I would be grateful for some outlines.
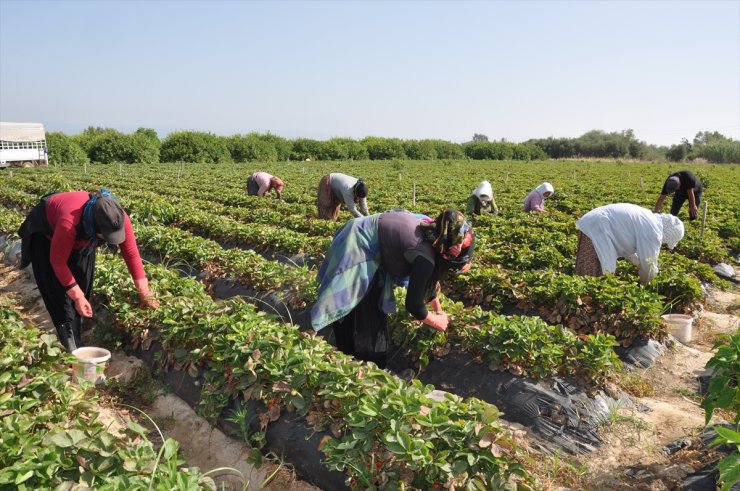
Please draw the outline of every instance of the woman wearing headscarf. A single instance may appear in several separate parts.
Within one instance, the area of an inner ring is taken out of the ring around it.
[[[282,193],[284,186],[283,181],[277,177],[265,172],[255,172],[247,179],[247,189],[248,195],[262,197],[266,195],[270,190],[274,190],[278,199],[282,199]]]
[[[343,203],[350,213],[357,218],[369,215],[367,200],[368,192],[368,186],[364,181],[342,173],[332,173],[322,177],[319,184],[317,196],[317,200],[318,214],[319,218],[337,221],[341,206]],[[359,204],[361,210],[357,210],[355,203]]]
[[[620,203],[603,206],[590,211],[576,222],[579,233],[578,249],[576,264],[576,274],[581,275],[600,276],[606,272],[614,273],[617,265],[617,258],[622,257],[627,259],[638,268],[641,283],[646,284],[658,274],[658,260],[661,244],[666,244],[671,251],[684,236],[684,226],[680,219],[670,214],[658,214],[634,204]]]
[[[96,248],[104,244],[118,245],[138,292],[141,307],[157,308],[159,304],[150,291],[130,220],[116,199],[105,188],[98,193],[76,192],[55,193],[45,196],[30,212],[18,231],[22,241],[21,269],[32,263],[34,277],[48,312],[56,328],[58,338],[65,348],[70,352],[82,346],[80,335],[81,317],[92,317],[93,312],[90,303],[94,276]]]
[[[486,180],[483,180],[478,186],[467,200],[466,209],[466,214],[472,217],[478,215],[490,214],[497,215],[499,211],[495,202],[493,191],[490,183]]]
[[[436,330],[445,331],[449,321],[436,296],[436,288],[439,280],[447,272],[463,272],[468,270],[474,249],[474,234],[463,214],[455,210],[444,210],[435,220],[425,219],[407,212],[388,212],[350,220],[338,230],[317,276],[320,286],[317,300],[311,311],[312,326],[317,332],[332,325],[338,349],[359,359],[374,362],[381,368],[385,367],[388,344],[387,315],[396,311],[393,289],[394,282],[409,277],[405,301],[406,308],[413,317]]]
[[[545,212],[544,203],[545,199],[549,198],[554,192],[553,186],[548,182],[544,182],[528,194],[523,203],[523,211],[528,212],[532,211],[541,212]]]

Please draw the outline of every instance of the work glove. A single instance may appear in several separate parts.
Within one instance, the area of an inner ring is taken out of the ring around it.
[[[427,317],[421,321],[436,330],[441,331],[446,331],[448,326],[449,320],[448,316],[444,313],[436,313],[428,312]]]
[[[436,297],[434,298],[428,302],[428,306],[432,308],[434,312],[440,314],[440,313],[444,313],[439,299],[440,298]]]
[[[67,291],[67,295],[73,300],[75,309],[80,316],[87,318],[91,318],[93,314],[92,308],[78,284]]]
[[[160,301],[155,298],[149,287],[148,280],[145,278],[134,280],[134,281],[139,297],[140,301],[139,308],[150,308],[155,310],[160,306]]]

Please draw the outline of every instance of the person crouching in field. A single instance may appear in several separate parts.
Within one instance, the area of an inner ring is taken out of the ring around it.
[[[282,199],[282,193],[284,186],[282,180],[265,172],[254,172],[247,180],[247,189],[248,195],[262,197],[271,190],[274,190],[278,199]]]
[[[393,211],[350,220],[337,231],[317,276],[320,285],[317,300],[311,311],[312,326],[317,332],[332,325],[338,350],[362,360],[374,362],[384,369],[389,341],[387,314],[397,311],[393,293],[394,283],[408,277],[405,305],[409,313],[416,319],[436,330],[443,331],[447,329],[449,320],[436,296],[438,281],[447,272],[463,272],[469,269],[475,244],[473,231],[463,214],[455,210],[445,210],[434,220],[420,218],[408,212]]]
[[[523,211],[528,212],[532,211],[541,212],[545,212],[544,201],[554,193],[554,187],[548,182],[544,182],[528,194],[523,203]]]
[[[361,180],[345,174],[339,173],[332,173],[322,177],[319,184],[317,202],[319,218],[336,221],[338,217],[341,205],[344,204],[352,215],[357,218],[369,215],[367,202],[368,188],[366,184]],[[360,211],[356,210],[355,203],[359,203],[360,207]]]
[[[657,214],[635,204],[620,203],[599,207],[587,213],[575,223],[578,230],[578,245],[575,273],[579,275],[601,276],[605,272],[615,273],[618,258],[622,256],[638,267],[641,284],[646,284],[658,274],[658,260],[661,244],[665,244],[672,250],[684,235],[684,225],[677,217],[667,214]]]
[[[692,221],[698,217],[698,207],[701,202],[702,192],[702,184],[699,178],[688,170],[675,173],[669,176],[664,183],[661,193],[657,201],[653,211],[658,214],[661,210],[664,202],[667,195],[674,193],[670,214],[678,217],[681,207],[688,198],[689,204],[689,216]]]
[[[493,191],[490,183],[486,180],[483,180],[478,186],[467,200],[466,209],[467,215],[472,217],[478,215],[482,215],[489,214],[498,215],[499,211],[495,202]]]
[[[119,246],[138,293],[141,307],[158,308],[160,302],[155,299],[150,290],[130,220],[118,202],[105,188],[98,193],[76,192],[56,193],[44,196],[28,215],[18,231],[22,241],[21,269],[32,263],[34,277],[48,312],[56,328],[58,338],[65,348],[70,352],[82,346],[80,335],[81,317],[92,317],[93,311],[90,302],[94,277],[96,248],[105,243]]]

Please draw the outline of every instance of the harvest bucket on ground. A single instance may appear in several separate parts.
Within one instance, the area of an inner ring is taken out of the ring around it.
[[[73,368],[75,378],[85,380],[95,384],[101,384],[105,379],[105,370],[108,361],[111,357],[111,353],[107,349],[96,347],[83,347],[75,350],[71,353],[78,359]]]
[[[669,333],[673,335],[678,341],[684,344],[689,343],[692,337],[692,333],[693,317],[689,315],[679,314],[667,314],[662,316],[668,327]]]

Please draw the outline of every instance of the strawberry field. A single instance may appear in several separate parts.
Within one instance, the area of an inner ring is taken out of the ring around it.
[[[664,164],[577,162],[368,161],[339,164],[307,162],[267,164],[257,169],[240,164],[94,165],[15,170],[0,174],[0,234],[12,234],[41,195],[57,191],[111,189],[131,216],[153,289],[163,303],[156,312],[136,309],[136,293],[121,259],[104,253],[98,262],[94,304],[106,307],[97,314],[131,351],[156,353],[151,365],[162,372],[181,372],[198,386],[197,407],[202,415],[244,437],[256,450],[249,459],[259,463],[262,449],[280,447],[269,428],[289,420],[310,429],[304,438],[316,446],[326,476],[314,478],[298,453],[292,462],[289,448],[279,448],[302,476],[329,490],[347,485],[356,489],[497,489],[507,487],[537,488],[537,477],[531,474],[533,456],[507,432],[509,409],[501,416],[502,395],[457,385],[458,372],[445,371],[446,358],[454,356],[512,384],[518,381],[545,386],[555,379],[569,381],[568,401],[593,401],[607,384],[620,384],[626,370],[614,349],[668,338],[660,315],[667,312],[691,312],[704,302],[705,286],[729,290],[733,285],[717,276],[710,266],[720,262],[736,264],[740,247],[740,165],[691,165],[705,183],[706,220],[688,221],[687,204],[682,212],[687,234],[674,251],[661,251],[659,276],[647,286],[640,286],[635,268],[625,260],[614,275],[596,278],[575,276],[576,219],[596,206],[627,201],[652,209],[667,174],[685,168]],[[322,175],[336,171],[361,177],[368,183],[371,214],[398,207],[435,216],[444,208],[462,209],[471,191],[483,178],[492,182],[500,215],[473,218],[477,239],[473,268],[443,283],[442,304],[452,320],[448,332],[436,332],[414,321],[402,308],[389,321],[398,366],[414,368],[418,379],[409,383],[334,351],[325,339],[306,328],[307,311],[317,295],[316,271],[336,229],[351,216],[343,211],[337,223],[316,219],[316,188]],[[554,445],[570,452],[587,452],[600,445],[595,423],[567,408],[542,416],[547,422],[531,431],[547,448],[549,435],[587,426],[590,436]],[[282,200],[246,196],[245,180],[255,169],[270,172],[286,182]],[[556,188],[545,213],[523,214],[520,204],[529,191],[545,180]],[[514,419],[527,427],[527,415]]]

